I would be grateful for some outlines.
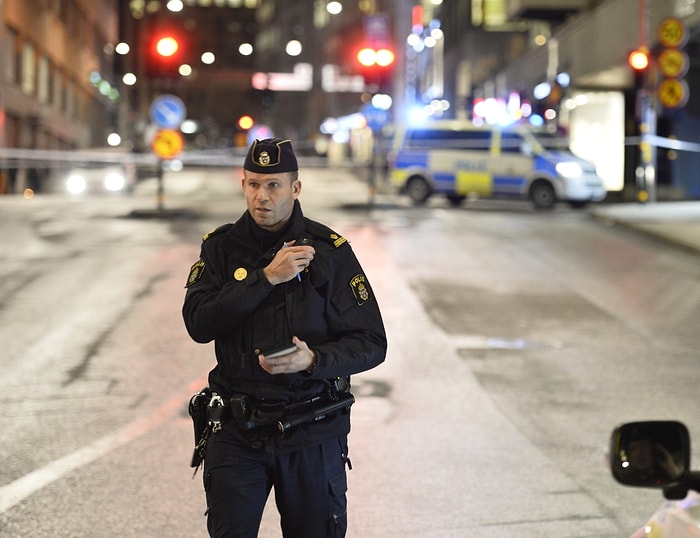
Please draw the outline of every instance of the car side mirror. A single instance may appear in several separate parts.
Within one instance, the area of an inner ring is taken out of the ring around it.
[[[624,424],[616,428],[611,435],[610,454],[610,463],[613,476],[618,482],[629,486],[663,488],[681,481],[690,474],[690,436],[686,425],[676,421],[644,421]]]

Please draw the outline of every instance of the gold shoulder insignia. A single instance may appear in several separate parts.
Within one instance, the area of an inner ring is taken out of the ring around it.
[[[207,240],[213,236],[222,232],[226,231],[231,228],[232,224],[228,223],[230,224],[225,224],[213,229],[209,232],[203,236],[202,241],[206,241]]]
[[[336,248],[340,247],[343,244],[348,241],[345,238],[335,233],[330,234],[330,238]]]

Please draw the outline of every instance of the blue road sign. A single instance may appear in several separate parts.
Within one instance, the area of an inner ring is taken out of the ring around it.
[[[388,13],[380,13],[379,14],[367,16],[364,21],[365,38],[372,44],[388,44],[390,37],[390,26]]]
[[[158,127],[166,129],[178,128],[185,118],[186,112],[185,106],[182,100],[176,96],[172,95],[163,95],[158,97],[152,102],[150,110],[151,119]]]
[[[368,104],[362,107],[361,111],[364,115],[370,128],[374,130],[382,129],[389,119],[389,114],[387,110],[380,109],[370,104]]]

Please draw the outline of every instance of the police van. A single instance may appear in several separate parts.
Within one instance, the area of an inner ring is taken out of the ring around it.
[[[424,204],[432,194],[444,194],[453,205],[457,205],[468,197],[506,197],[528,199],[539,209],[550,209],[559,200],[576,207],[584,207],[587,203],[602,201],[606,195],[606,189],[593,164],[575,156],[568,150],[550,149],[525,126],[498,127],[494,126],[476,126],[470,122],[455,120],[435,120],[428,123],[398,129],[388,163],[392,185],[411,199],[414,204]]]

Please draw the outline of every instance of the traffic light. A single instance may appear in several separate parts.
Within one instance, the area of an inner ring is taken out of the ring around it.
[[[633,88],[635,92],[646,91],[648,90],[649,82],[649,69],[651,62],[650,50],[645,46],[641,46],[636,49],[631,51],[628,56],[628,64],[632,70],[633,76]]]
[[[147,57],[148,75],[154,78],[172,78],[178,76],[178,70],[183,61],[185,51],[186,47],[180,34],[173,31],[166,30],[152,35],[147,48]]]
[[[638,72],[645,71],[649,67],[650,63],[650,53],[648,48],[644,47],[640,47],[632,51],[628,56],[628,63],[632,69]]]
[[[370,68],[372,67],[383,68],[389,67],[394,63],[395,57],[394,52],[387,48],[379,48],[377,49],[366,47],[357,52],[357,59],[362,66]]]
[[[395,61],[395,55],[394,51],[387,47],[380,47],[364,46],[356,53],[356,59],[359,65],[359,71],[363,76],[367,85],[374,85],[377,87],[373,91],[384,91],[387,89],[382,87],[386,85],[392,68]]]
[[[179,43],[175,37],[171,35],[167,35],[157,39],[155,47],[157,55],[164,59],[169,58],[173,56],[178,52],[179,48]]]

